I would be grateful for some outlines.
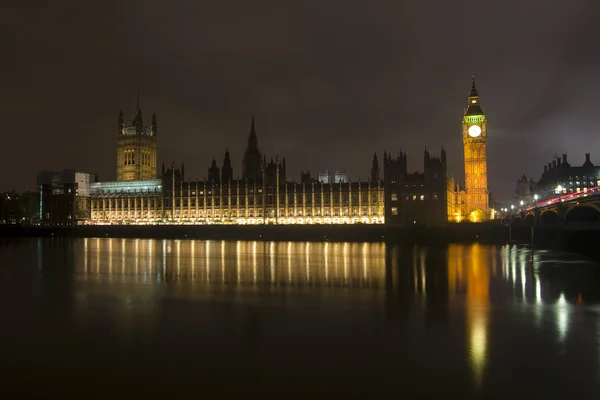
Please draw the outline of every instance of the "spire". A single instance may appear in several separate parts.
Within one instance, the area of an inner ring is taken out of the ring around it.
[[[485,115],[481,107],[478,92],[476,88],[475,80],[475,76],[473,74],[472,79],[472,84],[469,95],[468,100],[468,106],[465,112],[464,116],[483,116]]]
[[[248,141],[248,150],[251,151],[258,152],[258,141],[255,129],[255,123],[254,116],[252,116],[251,124],[250,133]]]
[[[472,84],[470,92],[469,97],[478,97],[478,93],[476,87],[475,80],[475,76],[473,73],[472,78]]]
[[[221,170],[221,182],[226,183],[232,180],[233,180],[233,170],[231,164],[230,154],[227,148],[224,157],[223,164]]]
[[[131,126],[135,126],[139,128],[140,129],[142,128],[143,124],[142,112],[140,106],[140,100],[139,87],[138,85],[136,112],[133,119]]]
[[[380,171],[378,163],[377,155],[378,154],[374,153],[373,162],[372,160],[371,176],[371,180],[372,182],[376,182],[380,180]]]

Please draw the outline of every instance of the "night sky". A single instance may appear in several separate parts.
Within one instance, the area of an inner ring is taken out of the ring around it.
[[[443,145],[448,151],[449,172],[463,182],[461,120],[470,86],[471,74],[475,73],[481,101],[488,117],[489,186],[495,198],[507,199],[514,190],[517,179],[524,173],[538,179],[545,164],[556,154],[568,152],[570,164],[583,164],[585,152],[592,152],[592,161],[600,164],[599,130],[600,56],[600,2],[596,0],[506,0],[499,2],[466,0],[360,1],[351,0],[255,1],[106,1],[14,2],[0,11],[1,84],[0,89],[0,127],[2,146],[0,190],[34,188],[36,171],[69,168],[98,173],[102,180],[115,179],[117,119],[121,107],[129,121],[135,111],[136,87],[140,86],[142,109],[148,125],[152,111],[158,113],[158,163],[185,162],[187,177],[203,179],[214,155],[220,167],[225,150],[229,148],[234,164],[234,175],[241,175],[242,154],[247,142],[251,115],[255,114],[260,148],[269,156],[286,156],[289,176],[299,180],[300,170],[346,169],[351,179],[368,178],[373,152],[408,150],[410,170],[421,170],[424,147],[437,154]]]

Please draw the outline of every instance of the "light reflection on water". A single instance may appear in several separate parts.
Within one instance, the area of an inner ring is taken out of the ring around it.
[[[381,243],[348,243],[244,242],[209,241],[201,242],[186,240],[163,241],[160,250],[152,251],[153,240],[109,239],[82,239],[84,243],[81,263],[76,262],[75,270],[80,280],[101,282],[113,280],[118,273],[120,282],[143,282],[156,284],[162,281],[225,284],[269,284],[299,286],[306,285],[350,287],[382,287],[385,279],[385,245]],[[424,281],[424,254],[419,261],[420,276],[415,277]],[[161,268],[153,268],[157,259],[162,260]],[[268,254],[268,263],[258,262],[265,259]],[[213,265],[220,265],[214,270]]]
[[[116,324],[111,331],[121,333],[124,346],[138,344],[140,330],[146,333],[166,329],[182,332],[189,330],[203,338],[212,329],[220,332],[206,339],[202,357],[209,357],[220,340],[223,345],[215,356],[243,357],[237,330],[243,331],[250,349],[260,345],[271,364],[278,354],[290,352],[289,359],[301,364],[335,350],[337,357],[319,361],[323,368],[347,368],[355,362],[357,370],[377,359],[378,380],[389,372],[415,375],[414,365],[421,365],[428,375],[461,383],[468,393],[497,393],[509,382],[520,384],[518,374],[497,371],[531,372],[531,361],[525,369],[527,357],[539,358],[547,376],[566,373],[552,362],[561,357],[572,363],[579,362],[587,368],[572,371],[595,388],[599,380],[600,360],[600,283],[598,266],[561,253],[484,245],[452,245],[445,247],[408,247],[377,243],[218,241],[120,239],[99,238],[63,242],[40,240],[32,242],[35,258],[31,261],[47,288],[64,280],[74,283],[63,288],[69,315],[81,329],[95,325],[100,317]],[[315,349],[295,352],[299,340]],[[196,340],[177,338],[193,348],[201,346]],[[8,248],[0,246],[0,261],[6,260]],[[340,344],[355,339],[352,351]],[[57,291],[43,292],[43,296],[56,296]],[[65,274],[51,279],[62,267]],[[156,339],[144,336],[149,344]],[[202,317],[194,316],[202,309]],[[407,386],[418,384],[409,380]]]

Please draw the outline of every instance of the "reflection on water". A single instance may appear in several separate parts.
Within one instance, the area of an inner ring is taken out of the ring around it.
[[[83,239],[82,263],[75,262],[75,272],[82,272],[80,279],[101,282],[112,282],[117,276],[120,282],[176,282],[249,285],[336,286],[355,288],[377,288],[383,286],[385,278],[385,245],[381,243],[323,243],[219,241],[165,240],[159,241],[135,239]]]
[[[493,272],[495,263],[490,257],[490,252],[486,251],[479,245],[467,246],[450,245],[448,249],[448,267],[449,287],[451,296],[466,292],[466,326],[470,362],[472,366],[476,382],[481,384],[485,368],[487,348],[490,278],[490,265]]]
[[[70,240],[37,240],[13,247],[0,243],[0,264],[5,275],[16,274],[30,262],[36,272],[18,282],[25,286],[28,278],[42,299],[39,304],[57,304],[61,322],[49,321],[55,329],[64,329],[77,337],[83,330],[94,343],[110,340],[95,331],[116,335],[110,346],[124,352],[133,347],[149,357],[143,362],[172,363],[195,348],[207,363],[227,359],[247,366],[249,375],[259,366],[283,380],[287,373],[284,365],[310,365],[316,382],[330,370],[343,369],[351,382],[378,382],[378,387],[410,392],[417,385],[425,395],[440,395],[447,390],[464,394],[496,394],[527,381],[585,383],[594,391],[600,376],[600,271],[597,265],[556,252],[483,245],[451,245],[447,247],[407,247],[381,243],[273,242],[113,239],[103,238]],[[6,280],[0,280],[0,289],[22,293],[22,289]],[[35,332],[46,328],[28,329],[27,343],[35,342]],[[566,373],[561,363],[580,366]],[[44,309],[42,318],[55,318]],[[557,379],[569,372],[569,380]],[[542,366],[539,376],[531,373]],[[439,385],[427,384],[431,378]]]

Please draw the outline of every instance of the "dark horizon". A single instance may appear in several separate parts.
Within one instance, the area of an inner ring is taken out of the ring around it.
[[[339,4],[268,2],[261,8],[242,2],[163,5],[154,1],[109,2],[14,5],[1,14],[6,81],[0,99],[4,152],[0,164],[5,173],[0,190],[32,190],[37,171],[68,168],[97,173],[103,181],[115,178],[117,118],[121,108],[128,121],[135,110],[138,85],[146,123],[155,111],[159,124],[158,164],[185,163],[187,176],[203,178],[214,156],[220,167],[226,148],[231,154],[235,176],[241,175],[241,163],[248,136],[251,116],[255,115],[259,144],[268,157],[286,156],[288,175],[298,180],[302,169],[310,169],[313,175],[323,170],[346,169],[350,179],[368,179],[373,153],[408,151],[409,171],[423,171],[423,152],[426,147],[437,155],[443,146],[448,153],[448,173],[463,183],[461,120],[469,92],[471,76],[475,72],[482,105],[489,121],[488,162],[490,191],[498,201],[509,198],[522,174],[537,180],[554,154],[568,153],[570,165],[581,165],[589,151],[592,161],[600,162],[595,144],[595,101],[600,85],[595,75],[600,57],[593,47],[600,30],[593,20],[600,14],[600,4],[591,1],[571,2],[532,0],[526,4],[512,0],[492,5],[463,1],[436,5],[438,12],[430,13],[431,5],[415,1],[374,6],[366,2],[352,1]]]

